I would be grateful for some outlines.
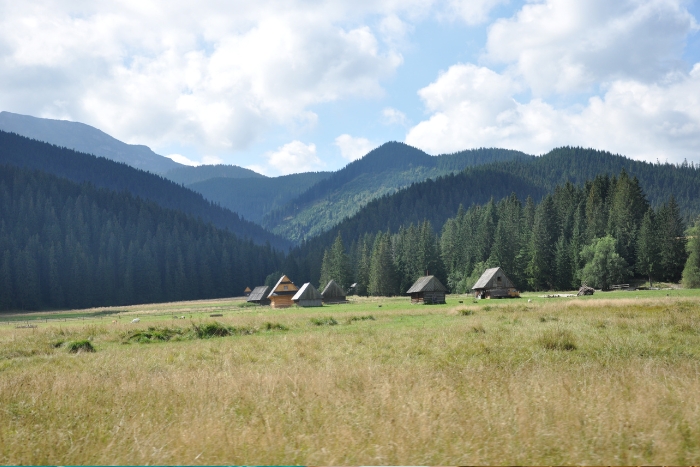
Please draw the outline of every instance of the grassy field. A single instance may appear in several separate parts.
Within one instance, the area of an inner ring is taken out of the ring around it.
[[[473,301],[470,297],[451,296],[444,306],[411,306],[406,298],[358,299],[351,304],[286,310],[242,306],[242,300],[218,300],[25,315],[2,315],[0,327],[0,464],[433,464],[697,464],[700,460],[700,294],[693,290],[608,292],[584,298],[539,298],[535,293],[516,300]],[[16,327],[32,317],[33,328]]]

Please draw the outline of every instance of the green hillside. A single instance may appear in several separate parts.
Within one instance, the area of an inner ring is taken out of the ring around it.
[[[89,182],[97,187],[117,191],[126,191],[143,199],[152,201],[165,208],[176,210],[211,223],[220,228],[229,230],[240,238],[247,238],[258,244],[264,245],[268,242],[275,248],[286,251],[291,243],[267,231],[257,224],[240,218],[238,214],[204,199],[202,195],[152,173],[130,167],[126,164],[37,141],[11,133],[0,131],[0,164],[39,170],[77,182]]]
[[[435,231],[440,232],[448,219],[455,216],[460,205],[467,208],[474,204],[486,204],[491,198],[500,199],[514,192],[522,201],[529,195],[537,202],[560,185],[570,182],[580,186],[599,175],[618,176],[623,170],[631,177],[636,177],[650,205],[655,208],[662,207],[673,194],[680,214],[687,221],[700,214],[700,168],[691,165],[653,164],[634,160],[602,151],[569,147],[556,149],[543,156],[482,165],[469,168],[460,173],[418,183],[396,193],[371,201],[354,215],[294,250],[295,266],[304,281],[318,281],[324,249],[329,248],[340,232],[346,246],[359,241],[365,236],[388,230],[395,232],[402,228],[428,220]]]
[[[212,178],[187,185],[187,188],[202,194],[206,198],[240,215],[248,220],[259,223],[265,214],[281,207],[300,194],[318,182],[330,176],[331,172],[309,172],[270,178],[261,176],[254,178],[221,178]]]
[[[228,178],[232,179],[253,178],[265,178],[265,176],[251,170],[239,166],[218,164],[219,165],[204,165],[196,167],[186,166],[177,167],[163,174],[164,177],[179,184],[187,186],[199,182],[215,178]]]
[[[88,183],[77,183],[44,172],[0,165],[0,310],[27,310],[108,306],[236,296],[241,295],[245,287],[261,284],[269,272],[279,268],[283,255],[267,246],[259,246],[196,218],[122,191],[99,189]]]
[[[262,225],[277,234],[296,242],[316,236],[333,227],[346,218],[351,217],[371,201],[380,197],[393,194],[414,183],[460,171],[467,167],[499,161],[519,160],[533,157],[520,152],[500,149],[477,149],[435,157],[403,143],[391,142],[379,147],[314,185],[284,206],[271,212],[263,217]]]

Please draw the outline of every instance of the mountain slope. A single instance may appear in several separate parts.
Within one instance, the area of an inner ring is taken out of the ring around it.
[[[395,232],[401,227],[429,220],[435,230],[440,231],[445,221],[455,215],[460,204],[467,207],[475,203],[482,204],[491,198],[500,199],[514,192],[521,200],[530,195],[537,201],[556,186],[569,181],[578,185],[600,174],[617,175],[624,169],[629,175],[637,177],[652,206],[660,206],[673,194],[686,219],[700,215],[700,169],[692,166],[677,166],[669,164],[653,164],[637,161],[602,151],[578,148],[558,148],[543,156],[488,164],[469,168],[460,173],[418,183],[396,193],[370,202],[350,218],[344,220],[333,228],[293,250],[292,255],[301,271],[301,281],[317,281],[324,249],[329,248],[340,231],[346,247],[366,234],[389,230]]]
[[[241,238],[248,238],[258,244],[269,242],[273,247],[285,250],[289,247],[290,243],[267,231],[258,225],[240,218],[237,214],[205,200],[201,195],[159,176],[129,166],[125,164],[36,141],[10,133],[0,131],[0,164],[29,168],[44,171],[77,182],[89,182],[96,186],[116,191],[127,191],[144,199],[150,200],[165,208],[177,210],[211,223],[220,228],[227,229]]]
[[[175,182],[186,186],[207,180],[217,178],[228,178],[232,179],[253,178],[261,179],[267,177],[249,169],[233,165],[204,165],[196,167],[187,166],[183,166],[172,169],[163,174],[164,177]]]
[[[0,130],[13,133],[40,141],[117,161],[137,168],[155,173],[163,173],[182,166],[170,159],[159,155],[146,146],[126,144],[99,130],[86,124],[68,121],[39,118],[2,111],[0,115]]]
[[[313,186],[281,208],[271,212],[262,219],[262,225],[280,235],[295,241],[299,241],[316,236],[356,213],[369,202],[382,196],[393,193],[414,183],[448,174],[472,166],[489,162],[528,158],[532,157],[520,152],[500,149],[481,149],[465,151],[449,155],[431,156],[422,151],[402,143],[390,142],[379,147]]]
[[[259,223],[265,214],[286,204],[292,199],[315,184],[331,175],[329,172],[309,172],[270,178],[265,177],[255,178],[214,178],[186,185],[192,190],[202,194],[205,198],[217,203],[226,208],[241,215],[246,219]]]
[[[127,193],[96,188],[88,183],[80,184],[43,172],[0,165],[0,310],[14,309],[31,310],[46,308],[79,308],[235,296],[241,295],[245,287],[263,283],[267,274],[278,269],[284,255],[266,247],[254,245],[202,221]]]

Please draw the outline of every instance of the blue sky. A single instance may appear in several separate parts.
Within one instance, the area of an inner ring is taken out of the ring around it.
[[[405,141],[434,155],[477,147],[507,147],[538,155],[560,145],[579,145],[612,151],[637,159],[700,162],[700,5],[685,0],[541,0],[537,1],[471,0],[284,1],[172,2],[123,1],[106,4],[84,1],[0,2],[0,110],[88,123],[128,143],[147,144],[158,153],[193,163],[227,163],[250,167],[269,175],[314,170],[335,170],[389,140]]]

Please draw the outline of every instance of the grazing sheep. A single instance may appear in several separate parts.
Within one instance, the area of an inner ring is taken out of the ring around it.
[[[138,318],[136,318],[131,321],[132,323],[136,323],[140,322],[140,319]]]
[[[112,323],[115,324],[118,322],[116,320],[112,320]]]
[[[532,301],[532,299],[528,299],[528,303],[531,303]]]
[[[185,316],[180,316],[180,319],[186,319]]]

